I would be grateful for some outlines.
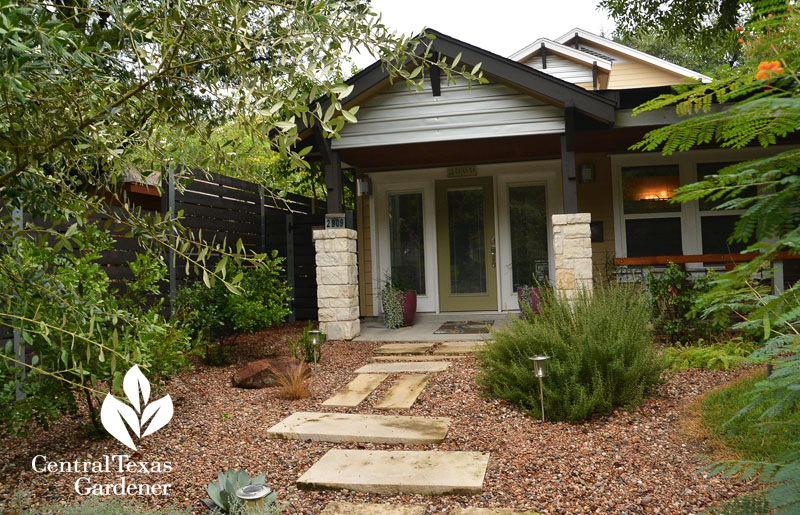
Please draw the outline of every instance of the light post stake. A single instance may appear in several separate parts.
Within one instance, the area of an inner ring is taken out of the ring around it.
[[[538,379],[540,392],[540,403],[542,415],[542,422],[545,422],[545,414],[543,398],[543,378],[548,375],[548,365],[547,361],[551,358],[547,356],[535,356],[528,358],[533,362],[534,368],[534,373]]]
[[[314,372],[316,375],[317,369],[318,353],[318,349],[321,342],[321,332],[318,330],[309,330],[308,333],[310,338],[313,351],[313,358]]]

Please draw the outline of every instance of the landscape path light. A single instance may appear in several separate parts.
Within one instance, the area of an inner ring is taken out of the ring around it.
[[[272,492],[270,488],[264,485],[249,485],[241,488],[236,491],[236,496],[242,501],[245,514],[252,515],[264,513],[264,508],[265,498]]]
[[[310,338],[313,351],[313,356],[314,370],[315,374],[317,370],[318,352],[319,346],[322,342],[322,335],[321,331],[317,330],[309,330],[308,333]]]
[[[540,356],[535,356],[528,358],[533,362],[534,368],[534,375],[538,378],[540,390],[540,402],[542,414],[542,421],[545,422],[545,415],[543,397],[543,378],[547,376],[549,372],[548,369],[548,364],[549,356]]]

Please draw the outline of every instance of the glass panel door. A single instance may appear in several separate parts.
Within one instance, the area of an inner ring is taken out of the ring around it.
[[[456,188],[447,190],[449,252],[450,264],[450,290],[453,295],[466,294],[486,293],[485,239],[484,228],[483,188],[479,186],[465,189]]]
[[[436,188],[437,234],[440,308],[443,311],[475,311],[497,310],[496,252],[492,179],[488,177],[437,181]]]
[[[405,289],[413,289],[420,295],[426,295],[425,280],[423,205],[423,193],[399,193],[389,195],[389,225],[391,268],[391,280]]]
[[[512,271],[512,283],[513,291],[522,286],[538,284],[546,284],[549,278],[548,239],[546,199],[545,185],[509,186],[509,207]]]

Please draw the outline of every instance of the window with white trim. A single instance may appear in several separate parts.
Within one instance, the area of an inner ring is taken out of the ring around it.
[[[682,234],[682,205],[670,202],[676,189],[681,185],[679,164],[661,165],[624,166],[621,170],[622,210],[622,220],[628,257],[638,257],[662,255],[683,255]]]
[[[713,200],[701,199],[698,203],[698,214],[699,212],[702,254],[717,254],[738,253],[745,249],[751,242],[729,242],[729,238],[733,233],[735,224],[744,210],[720,210],[714,209],[724,203],[724,199]],[[696,164],[697,180],[699,181],[710,175],[716,175],[719,171],[736,162],[709,162]],[[747,191],[743,195],[752,195],[753,191]]]

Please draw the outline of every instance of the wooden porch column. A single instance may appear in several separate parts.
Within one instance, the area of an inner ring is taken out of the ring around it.
[[[561,153],[562,175],[563,203],[564,213],[569,214],[578,212],[577,207],[577,182],[576,177],[575,136],[574,106],[570,104],[566,104],[564,111],[565,132],[561,137]]]
[[[314,127],[314,138],[323,160],[323,168],[325,175],[325,181],[327,193],[327,213],[344,213],[343,194],[343,175],[339,153],[331,149],[331,140],[323,136],[319,127]]]

